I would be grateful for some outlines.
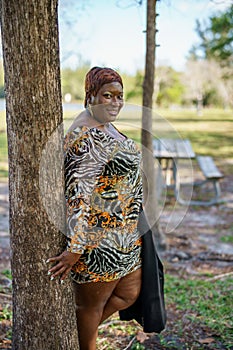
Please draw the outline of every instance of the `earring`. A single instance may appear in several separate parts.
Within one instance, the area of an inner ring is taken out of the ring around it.
[[[91,106],[92,105],[88,102],[86,109],[88,111],[91,117],[92,116],[93,118],[93,112]]]

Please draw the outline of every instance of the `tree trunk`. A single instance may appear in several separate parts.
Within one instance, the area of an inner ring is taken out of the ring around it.
[[[142,144],[143,166],[144,177],[143,186],[145,201],[145,210],[157,244],[159,249],[164,249],[166,245],[164,235],[161,230],[159,225],[158,210],[158,201],[157,176],[155,166],[155,161],[153,156],[152,141],[153,138],[152,133],[152,108],[154,87],[155,65],[155,54],[156,42],[155,38],[156,28],[156,0],[147,0],[147,19],[146,42],[146,54],[145,75],[143,85],[143,104],[142,127]]]
[[[49,257],[57,255],[64,249],[65,237],[60,230],[64,222],[63,195],[62,147],[63,131],[61,126],[62,120],[62,107],[60,81],[57,8],[57,0],[26,0],[22,1],[12,0],[1,0],[1,23],[5,74],[7,125],[9,157],[10,226],[10,232],[12,256],[13,291],[13,330],[12,349],[50,350],[78,350],[78,344],[73,296],[70,280],[63,285],[56,280],[51,282],[47,274],[48,268],[46,261]],[[47,164],[56,164],[57,168],[43,169],[40,165],[44,148],[53,132],[58,136],[52,139],[53,146],[51,154],[47,154]],[[47,188],[46,197],[48,201],[47,209],[43,204],[44,195],[40,187],[40,178],[50,180],[54,187],[50,187],[49,183],[43,185]],[[60,217],[60,223],[51,222],[50,211],[53,217]],[[59,200],[54,203],[54,196]],[[55,188],[59,189],[53,194]]]
[[[203,98],[202,93],[198,93],[197,95],[197,99],[195,100],[197,100],[196,105],[197,116],[202,116],[203,114]]]

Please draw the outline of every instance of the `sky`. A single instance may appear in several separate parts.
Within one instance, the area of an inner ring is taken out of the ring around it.
[[[129,74],[134,74],[136,70],[144,68],[146,35],[145,33],[146,25],[146,0],[143,0],[141,7],[136,0],[87,0],[81,1],[69,0],[60,0],[59,15],[60,43],[61,61],[62,67],[68,67],[75,68],[83,62],[90,62],[91,66],[97,65],[104,66],[108,66]],[[156,50],[156,65],[169,65],[180,72],[184,69],[187,56],[189,51],[193,44],[198,43],[198,37],[195,31],[196,19],[208,22],[208,18],[213,14],[217,14],[228,7],[232,2],[232,0],[162,0],[157,2],[157,13],[159,14],[156,25],[158,32],[156,36],[157,42],[160,46]]]

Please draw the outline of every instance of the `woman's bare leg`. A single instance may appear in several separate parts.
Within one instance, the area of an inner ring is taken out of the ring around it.
[[[101,282],[80,284],[74,283],[74,288],[76,303],[76,307],[77,325],[78,329],[80,350],[96,350],[96,340],[98,332],[98,327],[102,318],[103,310],[106,304],[119,280],[111,282]]]
[[[132,273],[131,273],[120,279],[113,292],[106,304],[104,308],[100,324],[101,323],[114,313],[120,310],[125,309],[133,304],[137,299],[140,293],[141,287],[141,269],[139,269]]]
[[[77,323],[79,336],[80,350],[96,350],[96,341],[98,333],[98,325],[115,312],[126,308],[134,303],[140,293],[141,283],[141,269],[139,269],[122,278],[112,282],[101,282],[80,284],[74,283],[74,287],[76,303],[76,307]]]

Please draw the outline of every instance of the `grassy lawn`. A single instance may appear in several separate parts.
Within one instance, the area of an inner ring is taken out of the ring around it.
[[[207,154],[220,159],[232,158],[233,150],[233,142],[232,138],[233,124],[233,111],[213,110],[205,110],[202,117],[198,117],[195,112],[188,112],[184,113],[176,111],[175,112],[165,111],[163,115],[172,123],[179,132],[183,138],[189,138],[196,153],[203,154]]]
[[[233,142],[232,138],[233,126],[233,111],[231,110],[226,111],[215,109],[203,110],[203,116],[199,117],[197,116],[195,111],[185,110],[180,110],[172,111],[167,109],[165,110],[155,110],[153,114],[153,135],[157,136],[173,138],[178,137],[190,139],[195,152],[199,154],[207,154],[215,157],[216,158],[232,158],[233,150]],[[140,139],[140,131],[136,129],[140,126],[140,115],[135,119],[132,114],[132,117],[125,118],[124,114],[120,120],[120,124],[123,121],[135,126],[134,131],[129,127],[127,131],[127,125],[125,126],[128,135],[132,136],[138,140]],[[121,127],[124,127],[123,122]]]
[[[232,349],[233,345],[233,321],[232,304],[233,282],[233,278],[231,277],[220,280],[205,281],[203,280],[185,280],[172,276],[166,275],[165,280],[165,292],[168,309],[174,307],[183,313],[183,318],[177,321],[177,331],[182,336],[184,332],[182,323],[185,317],[191,321],[193,329],[196,326],[208,327],[209,331],[215,339],[219,339],[226,347],[228,349]]]
[[[157,336],[156,344],[162,346],[163,349],[178,349],[177,339],[182,339],[182,343],[186,349],[206,349],[205,344],[202,343],[203,337],[201,330],[208,334],[208,338],[204,339],[212,346],[206,348],[214,349],[232,349],[233,345],[233,335],[232,331],[233,327],[232,306],[233,278],[229,277],[222,280],[182,280],[176,276],[165,275],[165,292],[166,306],[168,311],[173,313],[174,319],[169,321],[167,325],[167,329]],[[99,331],[99,335],[98,339],[99,349],[118,350],[122,349],[122,345],[118,347],[118,342],[121,342],[123,338],[128,344],[131,338],[133,340],[130,350],[144,350],[154,348],[152,342],[148,341],[144,345],[139,341],[140,337],[141,328],[135,321],[125,322],[118,322],[118,314],[114,314]],[[11,333],[12,311],[10,304],[0,309],[0,323],[5,324],[8,330],[5,338],[11,340]],[[2,274],[11,279],[11,274],[9,270],[2,271]],[[3,288],[0,292],[7,293]]]

